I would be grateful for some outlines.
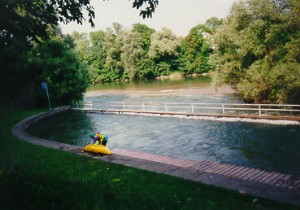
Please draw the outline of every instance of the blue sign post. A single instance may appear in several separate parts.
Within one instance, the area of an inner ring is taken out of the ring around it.
[[[50,98],[49,95],[48,91],[47,84],[46,82],[42,82],[41,85],[42,85],[42,89],[46,90],[47,98],[48,98],[49,110],[51,110]]]

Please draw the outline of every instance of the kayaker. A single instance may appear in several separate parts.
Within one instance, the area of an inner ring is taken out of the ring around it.
[[[101,132],[96,132],[94,138],[94,143],[97,144],[101,144],[103,140],[104,137],[102,137],[104,136],[99,133]]]
[[[106,146],[108,138],[107,136],[104,136],[104,138],[102,142],[102,145]]]
[[[102,145],[106,146],[108,138],[108,137],[103,135],[99,132],[94,133],[96,134],[90,134],[90,139],[91,137],[94,141],[94,144]]]

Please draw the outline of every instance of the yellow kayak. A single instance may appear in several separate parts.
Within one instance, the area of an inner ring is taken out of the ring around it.
[[[84,151],[88,152],[99,153],[109,155],[111,154],[111,152],[109,148],[103,145],[95,144],[90,144],[85,146],[84,147]]]

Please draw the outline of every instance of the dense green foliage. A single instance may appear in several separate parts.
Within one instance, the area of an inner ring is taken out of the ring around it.
[[[300,103],[300,46],[299,1],[293,0],[247,0],[235,2],[229,15],[224,21],[213,18],[207,20],[205,24],[200,24],[191,29],[188,35],[183,38],[175,36],[170,29],[164,28],[159,32],[140,24],[138,31],[135,27],[130,31],[125,29],[119,24],[115,23],[112,30],[100,31],[104,38],[97,42],[97,48],[102,45],[98,59],[90,59],[91,66],[95,67],[91,77],[93,82],[101,82],[121,80],[150,79],[178,72],[189,74],[202,73],[214,71],[214,84],[229,83],[245,101],[260,103]],[[94,44],[87,44],[81,53],[89,46],[92,52],[96,52]],[[138,34],[133,35],[135,31],[139,32],[140,38]]]
[[[0,203],[1,209],[53,209],[57,210],[62,209],[157,209],[232,209],[297,209],[297,207],[223,189],[165,175],[109,163],[99,160],[69,153],[41,147],[27,143],[12,136],[11,127],[20,120],[33,114],[37,114],[38,110],[6,110],[0,109]]]
[[[209,37],[215,29],[209,29],[210,25],[200,25],[192,29],[189,35],[186,38],[178,37],[168,28],[162,28],[161,31],[156,31],[143,24],[134,24],[131,30],[126,29],[118,23],[114,23],[112,27],[104,31],[91,32],[88,39],[87,34],[80,34],[77,32],[73,32],[72,37],[76,43],[75,50],[79,56],[82,62],[88,65],[90,78],[92,82],[107,82],[121,80],[153,79],[160,76],[169,75],[177,71],[190,74],[197,73],[206,73],[212,69],[208,62],[210,54],[213,52],[204,36]],[[217,24],[209,23],[216,27]],[[220,21],[216,18],[215,22]]]
[[[278,1],[270,0],[247,0],[235,3],[227,19],[225,20],[223,25],[214,37],[214,44],[217,49],[212,58],[213,63],[216,65],[217,76],[216,81],[231,84],[246,101],[255,102],[294,103],[300,103],[300,29],[299,20],[300,10],[299,1],[289,0],[282,0]]]
[[[94,9],[90,4],[90,0],[78,0],[74,1],[64,0],[49,0],[45,1],[37,0],[1,0],[0,9],[0,96],[1,94],[0,106],[5,106],[9,105],[18,106],[33,106],[41,104],[45,99],[41,97],[40,88],[40,82],[44,81],[48,82],[51,98],[55,104],[60,104],[69,103],[74,100],[78,100],[87,86],[86,81],[88,77],[84,69],[84,64],[79,63],[76,55],[72,52],[71,47],[74,47],[70,39],[64,42],[58,43],[50,39],[61,34],[57,27],[60,22],[66,23],[73,22],[82,23],[87,17],[89,22],[93,27]],[[151,17],[158,3],[158,0],[134,0],[131,5],[142,12],[139,14],[144,17]],[[41,56],[34,57],[35,53],[41,53]],[[42,50],[50,50],[50,53],[45,52],[37,51]],[[55,53],[51,50],[58,50]],[[64,45],[68,45],[69,49]]]
[[[61,105],[70,104],[75,101],[81,100],[84,92],[88,86],[88,81],[87,72],[85,67],[75,55],[74,51],[59,38],[52,38],[51,40],[43,42],[35,47],[27,53],[26,72],[35,72],[36,74],[35,78],[37,83],[36,85],[40,85],[41,81],[46,82],[48,85],[49,94],[52,102],[56,105]],[[39,87],[33,89],[40,93],[41,92]]]
[[[65,22],[76,21],[80,24],[84,19],[82,11],[87,11],[90,23],[94,17],[93,9],[90,5],[90,0],[79,0],[75,2],[59,0],[44,1],[36,0],[29,1],[25,0],[13,1],[5,0],[0,3],[0,64],[1,68],[0,77],[0,82],[1,86],[0,91],[1,99],[0,106],[6,105],[23,106],[32,106],[42,104],[46,99],[42,97],[41,82],[45,81],[49,83],[48,85],[52,100],[57,104],[69,103],[70,101],[78,99],[84,89],[78,87],[78,83],[82,82],[84,75],[78,76],[85,73],[81,70],[75,72],[80,64],[70,49],[65,48],[64,44],[57,41],[46,42],[60,32],[56,28],[59,22]],[[65,71],[67,75],[71,72],[76,74],[75,77],[65,76]],[[63,81],[62,78],[68,78],[69,81]],[[65,94],[71,88],[73,92]],[[81,80],[75,81],[81,76]],[[81,92],[75,94],[74,91]],[[63,69],[68,66],[68,69]],[[43,50],[50,50],[49,52]]]
[[[82,9],[88,12],[89,22],[93,24],[94,13],[93,9],[90,5],[90,0],[77,0],[77,2],[61,0],[51,0],[47,1],[35,0],[20,0],[16,1],[6,0],[2,0],[0,6],[0,32],[0,48],[6,47],[20,43],[32,45],[33,41],[38,43],[41,39],[45,39],[49,38],[49,32],[48,30],[49,26],[57,26],[59,22],[63,22],[67,23],[75,20],[77,23],[81,23],[85,19],[82,13]]]
[[[13,42],[26,42],[30,45],[33,40],[38,42],[42,39],[49,38],[48,25],[57,26],[59,22],[68,23],[74,21],[80,24],[85,20],[84,13],[86,11],[91,26],[94,26],[93,18],[95,17],[94,9],[90,4],[90,0],[78,0],[74,1],[66,0],[50,0],[46,1],[36,0],[18,0],[14,1],[10,0],[1,0],[0,9],[0,48],[13,44]],[[149,17],[155,12],[155,9],[158,4],[158,0],[134,0],[132,4],[133,8],[140,9],[140,13],[144,18]]]
[[[62,36],[59,28],[57,28],[59,22],[67,23],[73,21],[80,23],[86,18],[82,15],[86,12],[89,21],[93,26],[94,10],[90,4],[90,0],[83,0],[71,1],[67,0],[31,1],[24,0],[16,1],[4,0],[0,5],[0,94],[2,98],[0,105],[34,106],[44,102],[40,88],[40,83],[44,81],[48,82],[51,89],[51,96],[56,104],[63,104],[80,99],[87,85],[85,81],[96,82],[129,81],[143,79],[152,79],[178,72],[185,74],[200,74],[214,71],[214,81],[216,85],[224,83],[230,84],[244,100],[249,102],[278,103],[300,103],[300,4],[298,0],[243,0],[235,2],[227,18],[223,20],[212,18],[192,28],[186,37],[177,37],[168,27],[157,31],[142,24],[134,24],[130,30],[117,23],[105,31],[92,32],[88,34],[80,34],[75,32],[71,35]],[[140,15],[144,17],[150,17],[158,4],[158,0],[133,0],[133,7],[141,11]],[[49,53],[40,50],[50,50]],[[55,53],[52,49],[60,51]]]
[[[8,104],[16,106],[27,106],[46,105],[47,103],[46,92],[42,90],[41,83],[43,82],[47,82],[51,102],[54,106],[69,104],[73,101],[80,100],[82,99],[82,95],[88,86],[88,75],[85,66],[82,64],[68,44],[58,37],[52,37],[52,39],[48,41],[44,41],[19,54],[11,53],[16,55],[13,58],[14,62],[5,67],[8,72],[4,71],[4,79],[1,85],[3,89],[1,90],[2,96],[2,104]]]
[[[188,35],[183,41],[181,48],[181,65],[182,71],[189,74],[194,73],[204,73],[208,72],[212,70],[212,66],[208,63],[209,57],[213,51],[209,45],[207,40],[215,31],[221,24],[221,21],[215,18],[207,20],[205,25],[201,24],[191,29]]]

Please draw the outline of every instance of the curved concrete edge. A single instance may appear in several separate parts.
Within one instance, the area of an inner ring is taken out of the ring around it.
[[[56,114],[70,110],[71,106],[63,106],[65,107],[61,107],[53,109],[51,111],[39,113],[39,114],[28,117],[18,123],[12,127],[12,131],[13,135],[17,137],[22,140],[23,140],[32,144],[38,145],[49,148],[61,150],[65,151],[76,150],[74,151],[81,150],[81,147],[76,146],[47,140],[46,139],[42,139],[31,135],[26,132],[26,130],[31,124],[35,123],[44,118],[52,116]]]
[[[112,150],[113,154],[109,156],[102,156],[94,154],[82,152],[82,147],[42,139],[28,134],[25,130],[33,123],[35,123],[44,118],[52,116],[56,114],[70,110],[71,106],[65,106],[54,109],[48,112],[44,112],[27,118],[21,121],[11,128],[13,135],[24,141],[37,145],[58,150],[65,151],[92,158],[101,160],[115,164],[123,165],[140,169],[173,176],[193,181],[237,191],[242,194],[249,194],[251,195],[279,201],[295,205],[300,206],[300,190],[291,190],[274,186],[270,186],[258,183],[256,183],[215,174],[197,171],[189,167],[180,167],[168,164],[160,163],[127,156],[126,155],[114,154],[114,150]]]

